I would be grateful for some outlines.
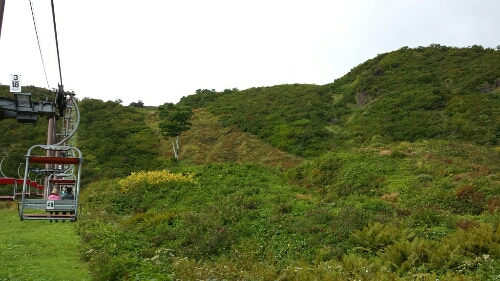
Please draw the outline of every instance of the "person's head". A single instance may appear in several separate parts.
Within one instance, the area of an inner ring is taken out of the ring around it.
[[[55,188],[54,188],[51,193],[51,194],[58,195],[59,194],[59,190]]]
[[[67,187],[66,190],[67,193],[72,193],[72,187]]]

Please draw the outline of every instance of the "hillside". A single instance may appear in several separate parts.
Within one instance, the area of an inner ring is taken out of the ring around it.
[[[106,178],[124,177],[135,171],[149,171],[172,165],[173,154],[170,140],[163,139],[158,132],[158,118],[156,108],[148,108],[136,109],[132,107],[126,107],[111,101],[106,102],[92,99],[85,99],[80,102],[82,118],[78,136],[78,144],[80,149],[85,152],[85,183]],[[242,132],[237,127],[225,128],[220,125],[219,118],[202,109],[197,109],[191,121],[193,127],[180,138],[181,149],[180,160],[182,165],[197,165],[211,163],[243,163],[247,162],[258,163],[285,169],[295,166],[302,161],[300,157],[281,151],[263,142],[251,134]]]
[[[297,165],[303,160],[301,158],[277,149],[268,144],[263,142],[255,136],[247,132],[243,132],[236,126],[223,127],[219,122],[219,118],[208,112],[204,109],[195,109],[193,118],[190,121],[192,125],[191,129],[180,136],[181,149],[180,158],[186,163],[197,165],[212,163],[260,163],[267,166],[280,167],[288,169]],[[171,143],[167,142],[166,146],[171,150]],[[173,156],[169,149],[168,154]]]
[[[500,51],[480,47],[454,48],[434,44],[428,47],[404,48],[380,55],[357,66],[344,76],[327,85],[281,85],[240,90],[235,88],[220,92],[201,89],[179,101],[193,109],[192,128],[180,136],[180,160],[173,159],[170,141],[160,137],[156,108],[125,106],[115,102],[87,99],[81,100],[82,122],[78,135],[78,145],[85,157],[85,189],[81,197],[86,215],[76,224],[81,240],[80,257],[89,267],[94,280],[442,280],[495,280],[500,274],[500,154],[498,134],[500,127]]]
[[[83,197],[89,215],[79,222],[79,232],[82,237],[82,256],[99,280],[120,280],[124,275],[164,280],[224,278],[231,280],[302,280],[312,278],[320,280],[386,280],[412,280],[417,276],[450,280],[479,280],[500,274],[499,197],[500,185],[499,154],[497,150],[458,143],[429,141],[413,143],[395,143],[385,147],[353,150],[328,154],[283,173],[257,164],[209,164],[198,166],[183,166],[156,172],[139,172],[122,179],[102,181],[88,186]]]
[[[240,90],[231,88],[220,92],[199,89],[196,94],[184,97],[180,103],[194,107],[202,107],[217,115],[222,115],[222,123],[227,126],[234,125],[259,137],[274,146],[300,156],[313,157],[321,155],[326,151],[353,146],[363,146],[396,141],[413,141],[431,139],[455,140],[494,145],[498,144],[497,132],[500,127],[499,119],[500,51],[473,46],[466,49],[434,45],[412,49],[405,47],[398,50],[380,55],[357,66],[344,76],[327,85],[281,85]]]

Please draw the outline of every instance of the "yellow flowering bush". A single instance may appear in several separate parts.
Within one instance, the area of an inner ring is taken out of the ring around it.
[[[147,185],[154,186],[164,184],[170,182],[187,182],[194,183],[193,174],[184,175],[180,173],[176,174],[170,172],[166,170],[161,170],[159,171],[150,171],[146,172],[142,171],[138,172],[132,172],[129,176],[118,181],[118,183],[122,192],[127,192],[131,187],[136,186],[142,186]]]

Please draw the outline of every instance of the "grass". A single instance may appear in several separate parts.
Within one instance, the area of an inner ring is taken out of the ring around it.
[[[61,223],[50,223],[47,221],[20,221],[18,215],[17,211],[12,208],[6,208],[8,203],[0,202],[0,236],[1,240],[0,245],[0,281],[9,280],[35,280],[39,281],[60,280],[91,280],[90,276],[85,265],[81,263],[79,259],[78,248],[79,238],[75,233],[74,224],[69,222]]]
[[[277,167],[288,169],[297,165],[303,161],[301,157],[279,150],[264,142],[255,136],[243,131],[235,126],[223,127],[220,122],[220,117],[213,114],[202,108],[193,109],[194,114],[190,121],[192,125],[190,130],[181,134],[179,138],[180,152],[179,159],[182,160],[183,165],[198,165],[210,163],[260,163],[267,166]],[[158,125],[159,121],[156,108],[147,107],[136,109],[146,115],[145,121],[152,130],[159,134],[159,130]],[[160,156],[168,162],[173,156],[172,144],[171,139],[165,139],[160,136],[158,145]]]
[[[86,187],[81,197],[86,213],[77,224],[81,240],[81,259],[86,261],[95,281],[130,280],[413,280],[492,280],[500,276],[500,230],[498,223],[500,216],[500,160],[497,149],[456,142],[431,140],[414,143],[393,143],[381,146],[331,152],[286,171],[258,163],[211,163],[198,166],[180,164],[169,171],[139,172],[122,179],[95,181]],[[195,182],[170,181],[158,176],[166,173],[192,175]]]

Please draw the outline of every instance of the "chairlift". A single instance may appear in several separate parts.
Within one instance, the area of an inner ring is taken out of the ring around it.
[[[24,192],[24,194],[24,195],[30,197],[31,195],[31,187],[37,188],[36,187],[37,182],[35,181],[31,181],[28,177],[27,182],[28,189]],[[16,182],[17,186],[23,186],[24,182],[24,179],[16,179]],[[23,194],[23,192],[16,192],[16,197],[18,198],[22,197]]]
[[[5,155],[0,162],[0,173],[3,177],[0,178],[0,200],[3,201],[13,201],[16,199],[16,195],[18,195],[17,188],[19,184],[19,183],[18,179],[12,177],[8,177],[3,173],[2,169],[2,165],[4,161],[8,156],[9,155]]]
[[[29,178],[27,183],[28,187],[28,191],[26,192],[26,196],[35,197],[43,197],[43,195],[44,185],[39,183],[37,179],[38,175],[36,175],[34,180],[29,180]],[[21,183],[21,187],[23,185],[24,179],[20,179]]]
[[[16,180],[15,178],[7,177],[2,177],[4,178],[0,178],[0,187],[2,191],[1,190],[0,200],[3,201],[14,201],[16,196],[17,187]],[[12,191],[10,191],[11,189],[12,187]]]
[[[78,201],[80,190],[80,181],[81,167],[83,160],[81,151],[75,147],[71,146],[57,145],[34,145],[27,151],[26,160],[22,196],[18,206],[20,220],[63,220],[76,221],[78,217]],[[75,166],[73,170],[76,173],[72,176],[67,176],[57,177],[61,169],[55,169],[47,168],[39,171],[45,174],[48,183],[58,183],[71,184],[74,186],[73,190],[74,196],[74,200],[47,200],[48,195],[51,184],[44,185],[44,191],[43,199],[32,199],[25,195],[29,184],[27,184],[30,172],[34,169],[32,164],[45,164],[46,166],[59,167],[59,165],[71,165]],[[47,152],[56,152],[56,155],[71,155],[67,153],[60,152],[70,152],[73,157],[55,156],[40,156],[31,154],[36,150],[41,149]]]
[[[49,189],[47,190],[51,190],[54,188],[58,189],[60,194],[61,194],[64,187],[69,187],[74,188],[74,186],[76,182],[76,178],[74,174],[71,174],[63,173],[61,174],[53,174],[48,177],[48,181]]]

